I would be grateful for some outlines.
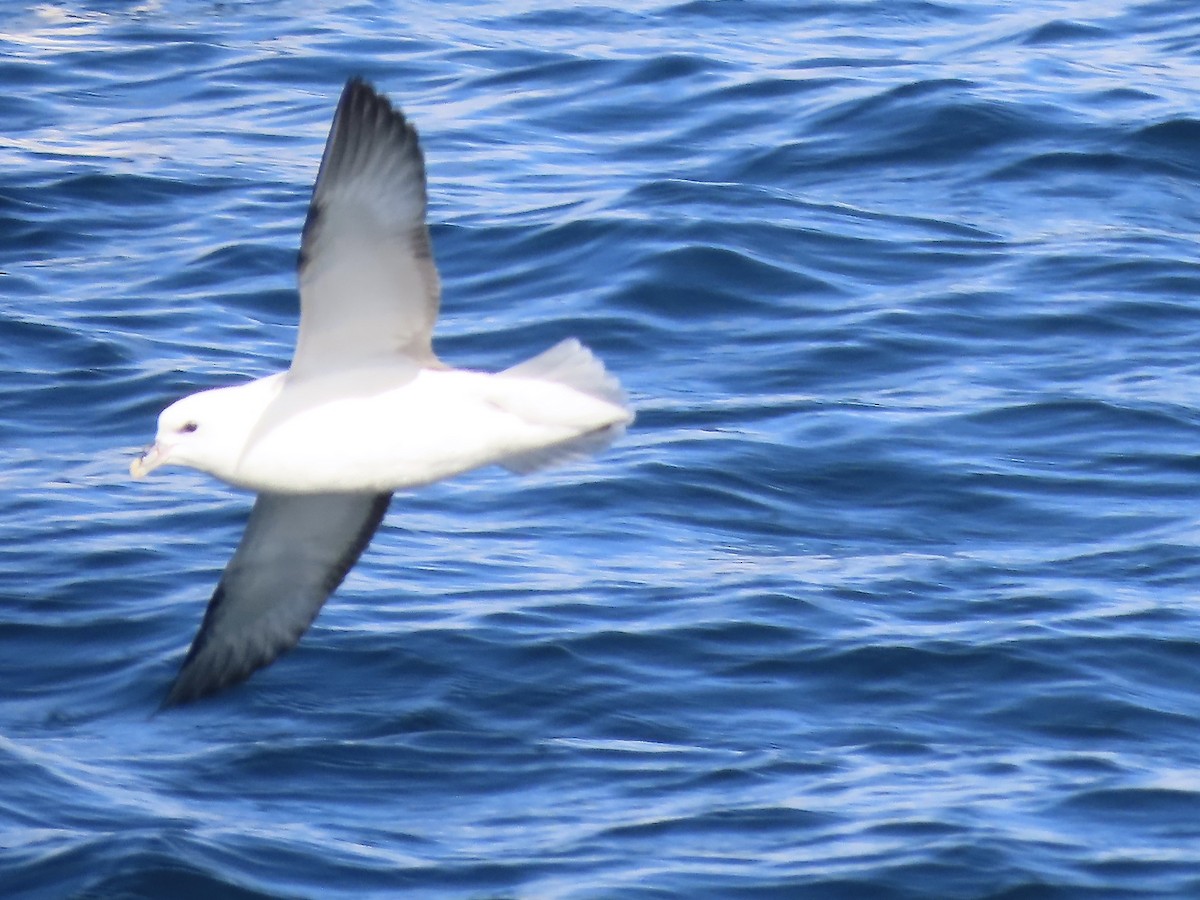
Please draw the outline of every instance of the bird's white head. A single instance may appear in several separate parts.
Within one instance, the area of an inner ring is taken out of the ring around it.
[[[186,466],[207,472],[228,481],[232,480],[239,461],[256,425],[276,392],[267,383],[274,379],[262,379],[248,384],[203,391],[183,398],[168,406],[159,416],[155,442],[130,465],[130,473],[136,480],[167,463]]]

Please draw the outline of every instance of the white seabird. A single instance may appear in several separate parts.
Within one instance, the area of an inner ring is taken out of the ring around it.
[[[345,86],[333,120],[304,226],[299,259],[300,325],[290,369],[249,383],[195,393],[168,406],[159,417],[155,443],[130,465],[135,479],[167,463],[189,466],[258,493],[242,540],[227,565],[163,706],[190,702],[238,683],[294,646],[370,541],[395,490],[423,485],[493,463],[524,473],[602,448],[622,433],[633,417],[618,383],[586,348],[572,338],[521,364],[495,374],[451,368],[437,358],[430,343],[441,295],[426,222],[426,176],[417,133],[402,114],[363,80],[353,77]]]

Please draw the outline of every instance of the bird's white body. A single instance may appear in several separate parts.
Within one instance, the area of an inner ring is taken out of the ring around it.
[[[531,455],[540,453],[544,465],[572,455],[579,443],[608,443],[631,418],[626,408],[598,394],[606,385],[598,380],[596,394],[548,377],[443,368],[417,368],[396,364],[369,365],[296,379],[282,373],[241,385],[207,391],[183,399],[163,413],[162,441],[169,444],[175,421],[202,423],[171,451],[172,461],[206,471],[224,481],[251,490],[284,493],[383,492],[429,484],[485,465],[507,463],[519,470],[535,468]],[[210,439],[205,433],[208,408],[220,409],[222,429]],[[582,346],[570,341],[561,347],[602,369]]]

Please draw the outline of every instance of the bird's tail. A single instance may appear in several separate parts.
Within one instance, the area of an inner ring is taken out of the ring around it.
[[[505,370],[500,374],[559,383],[625,411],[625,417],[563,442],[505,459],[502,465],[511,471],[523,474],[563,463],[601,451],[623,434],[634,417],[626,394],[617,379],[606,370],[602,362],[587,348],[574,338],[569,338],[534,357]]]

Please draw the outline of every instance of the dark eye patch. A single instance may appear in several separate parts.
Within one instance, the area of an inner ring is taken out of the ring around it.
[[[187,422],[181,427],[180,431],[183,433],[190,433],[195,432],[198,428],[198,424],[195,422]]]

